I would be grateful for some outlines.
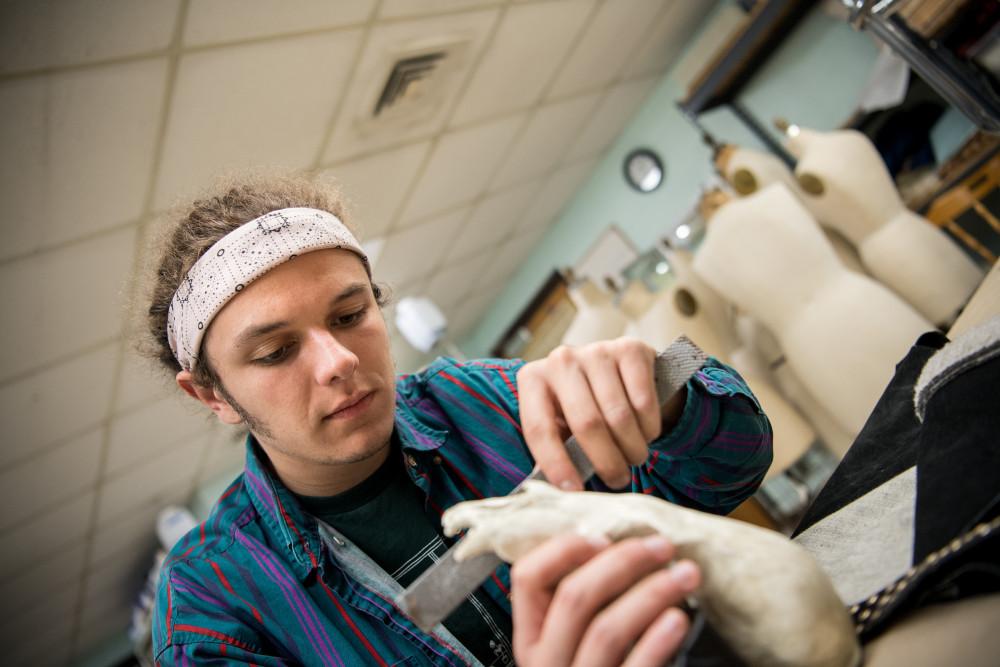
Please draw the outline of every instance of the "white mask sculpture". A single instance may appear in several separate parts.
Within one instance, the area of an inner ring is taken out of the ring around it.
[[[934,327],[895,294],[873,280],[845,269],[806,209],[782,184],[773,184],[755,194],[725,203],[711,215],[703,242],[696,253],[694,267],[699,276],[715,290],[763,324],[777,338],[791,368],[846,432],[858,433],[894,372],[894,367],[917,338]]]
[[[798,161],[794,174],[801,186],[803,202],[820,223],[838,230],[856,247],[865,266],[872,275],[897,293],[935,324],[949,323],[982,280],[983,272],[940,230],[905,206],[876,148],[866,136],[854,130],[820,132],[803,128],[790,129],[786,145]]]
[[[647,495],[586,492],[563,492],[543,482],[527,481],[522,492],[503,497],[459,503],[445,512],[442,523],[447,536],[469,528],[455,556],[460,560],[491,551],[512,564],[544,540],[556,535],[574,533],[586,536],[604,536],[612,540],[658,533],[673,541],[679,558],[688,558],[699,564],[703,582],[695,597],[706,618],[731,647],[750,667],[852,667],[859,663],[861,654],[851,619],[827,576],[806,551],[780,534],[742,522],[695,511]]]

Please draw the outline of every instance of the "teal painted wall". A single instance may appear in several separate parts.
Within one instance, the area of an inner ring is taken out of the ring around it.
[[[686,93],[674,70],[670,70],[564,210],[561,216],[515,274],[484,317],[482,323],[459,345],[469,357],[485,356],[555,267],[573,265],[610,224],[617,224],[641,251],[650,247],[688,212],[700,195],[700,186],[712,173],[710,153],[691,124],[679,112],[675,103]],[[878,51],[869,36],[856,32],[845,22],[817,9],[808,15],[744,90],[741,101],[764,123],[779,115],[807,127],[827,130],[838,126],[850,116]],[[628,188],[620,171],[626,153],[639,146],[652,147],[666,161],[667,181],[655,192],[642,195]],[[720,140],[747,146],[761,145],[728,110],[721,109],[702,116],[702,123]]]

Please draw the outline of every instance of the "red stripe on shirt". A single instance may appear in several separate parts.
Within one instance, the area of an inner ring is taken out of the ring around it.
[[[505,595],[509,596],[510,592],[503,584],[499,578],[494,573],[490,575],[496,584]]]
[[[254,617],[258,622],[262,622],[262,617],[256,607],[237,594],[226,577],[215,561],[208,561],[210,565],[223,585],[228,591],[251,609]]]
[[[388,667],[388,663],[380,656],[372,645],[356,625],[332,591],[323,580],[319,578],[321,584],[324,591],[337,608],[340,613],[355,635],[362,643],[378,664],[384,667]]]
[[[482,499],[485,497],[459,469],[448,459],[444,459],[444,463],[459,477],[468,489],[470,489],[477,498]]]
[[[253,653],[254,649],[249,645],[235,638],[211,629],[192,625],[182,624],[174,627],[179,631],[185,631],[210,637],[229,644],[247,651]]]

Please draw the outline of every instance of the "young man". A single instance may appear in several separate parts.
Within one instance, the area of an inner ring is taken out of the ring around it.
[[[160,665],[203,663],[297,664],[560,665],[658,665],[674,653],[686,631],[687,618],[676,606],[699,585],[698,568],[686,560],[672,564],[673,547],[661,537],[610,544],[568,536],[541,545],[511,571],[504,565],[433,633],[424,633],[392,603],[393,597],[448,548],[440,533],[440,513],[460,500],[507,494],[538,462],[551,482],[568,489],[582,486],[561,445],[572,431],[597,469],[591,488],[631,489],[709,511],[728,512],[756,489],[770,462],[770,425],[744,382],[725,366],[712,362],[662,411],[655,398],[652,370],[654,351],[637,341],[617,340],[576,349],[560,348],[539,362],[438,360],[422,373],[395,378],[380,290],[359,244],[343,222],[346,216],[336,192],[305,180],[288,178],[239,182],[193,204],[165,244],[153,289],[148,321],[162,362],[176,374],[177,384],[225,423],[248,426],[246,470],[221,497],[208,520],[174,548],[162,571],[153,630],[155,658]]]

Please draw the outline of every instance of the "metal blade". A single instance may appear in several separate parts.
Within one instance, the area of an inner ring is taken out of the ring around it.
[[[503,561],[493,554],[485,554],[460,562],[455,559],[456,544],[451,547],[442,558],[424,571],[396,600],[401,609],[411,617],[421,629],[428,632],[449,615],[490,576]],[[685,336],[681,336],[656,357],[654,365],[654,378],[658,398],[661,406],[687,383],[692,375],[703,366],[708,357]],[[593,474],[594,468],[575,438],[571,436],[565,443],[567,453],[582,480],[586,482]],[[544,474],[536,467],[525,480],[545,480]],[[523,482],[510,492],[516,493],[522,488]]]

